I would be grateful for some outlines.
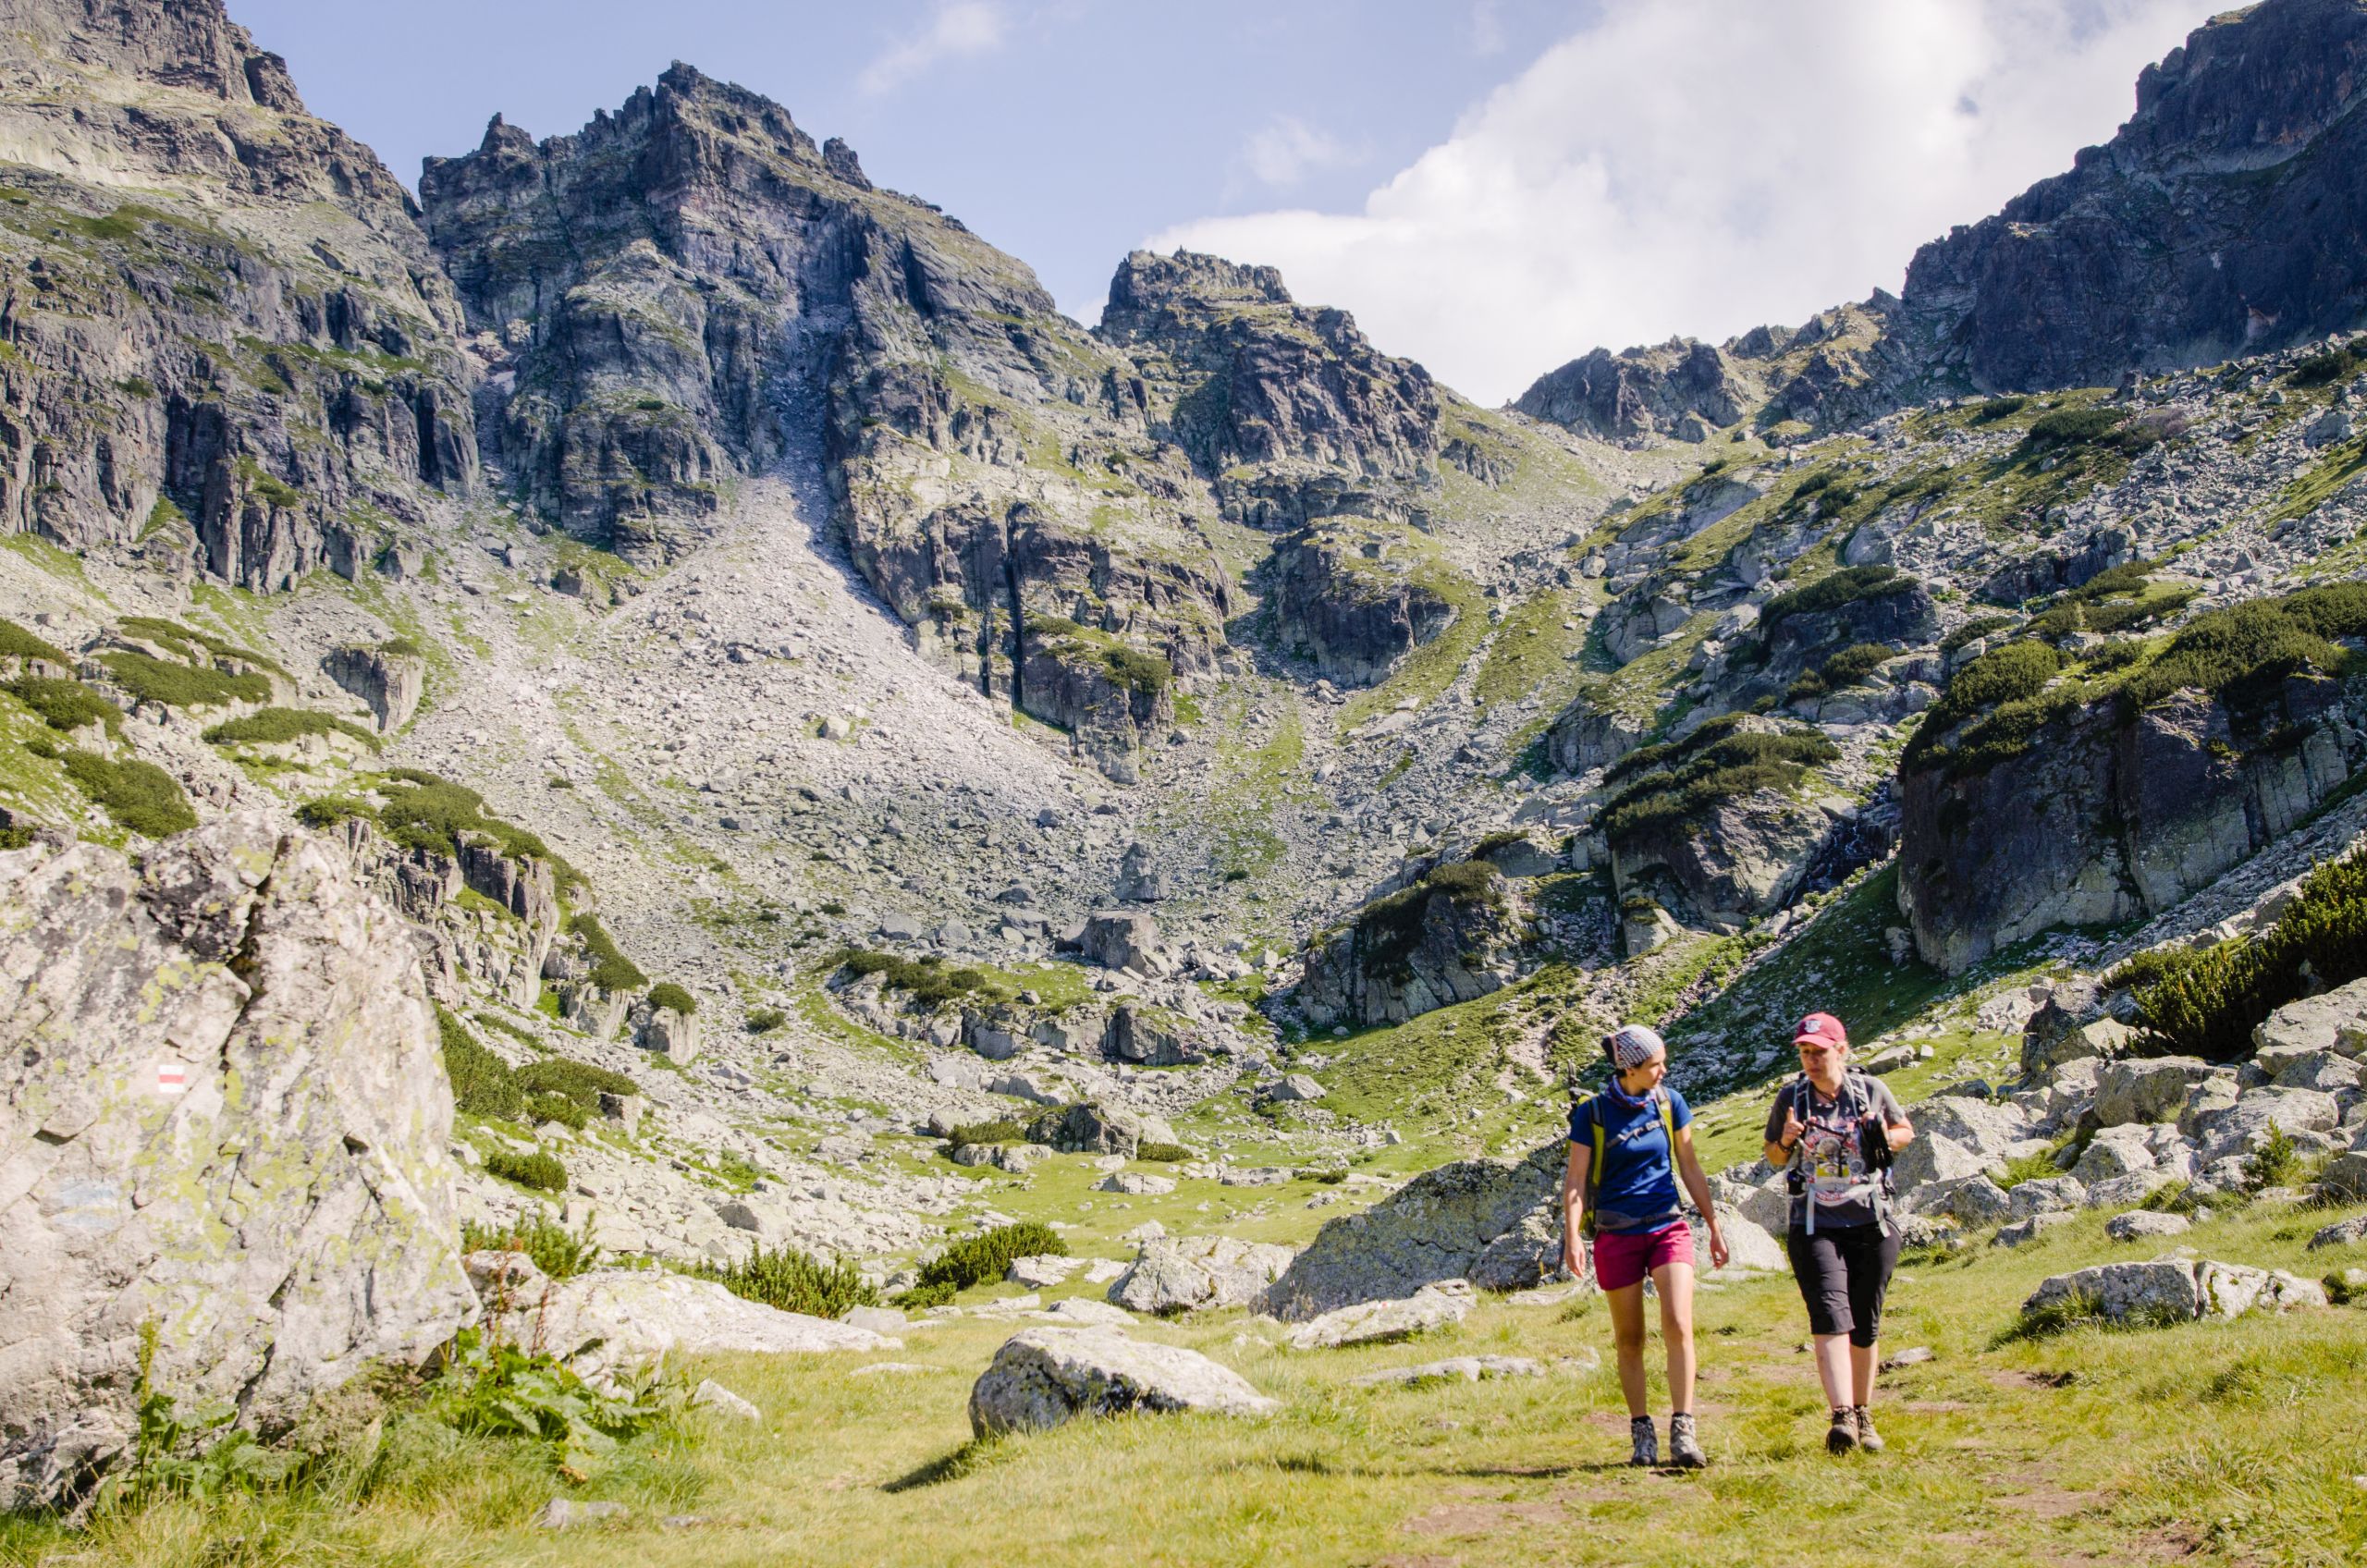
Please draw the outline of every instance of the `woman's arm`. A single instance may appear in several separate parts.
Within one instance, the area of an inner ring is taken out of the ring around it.
[[[1728,1260],[1728,1250],[1723,1236],[1710,1185],[1699,1160],[1689,1124],[1676,1129],[1676,1163],[1678,1173],[1688,1194],[1702,1216],[1710,1238],[1712,1268],[1724,1268]]]
[[[1591,1158],[1591,1149],[1574,1141],[1569,1145],[1563,1195],[1564,1226],[1562,1254],[1563,1268],[1575,1279],[1584,1279],[1583,1259],[1580,1246],[1587,1176]]]
[[[1777,1104],[1783,1112],[1780,1120],[1771,1111],[1769,1128],[1763,1146],[1763,1158],[1771,1170],[1781,1170],[1787,1166],[1805,1131],[1805,1127],[1798,1115],[1795,1095],[1788,1087],[1781,1096]]]
[[[1902,1110],[1897,1115],[1895,1119],[1885,1122],[1885,1136],[1890,1147],[1895,1151],[1902,1150],[1913,1140],[1914,1131],[1911,1122]]]

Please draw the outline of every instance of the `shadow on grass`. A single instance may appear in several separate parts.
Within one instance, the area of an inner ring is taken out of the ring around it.
[[[890,1494],[963,1479],[988,1466],[1001,1450],[995,1439],[975,1439],[950,1452],[923,1464],[905,1475],[883,1484],[880,1489]]]

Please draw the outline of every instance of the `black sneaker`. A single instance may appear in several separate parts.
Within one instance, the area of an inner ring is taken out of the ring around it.
[[[1653,1423],[1648,1415],[1631,1418],[1631,1438],[1633,1446],[1630,1465],[1639,1467],[1653,1467],[1659,1464],[1659,1450],[1657,1435]]]
[[[1852,1412],[1858,1446],[1867,1453],[1881,1453],[1886,1446],[1872,1422],[1869,1407],[1858,1404]]]
[[[1847,1408],[1837,1408],[1832,1411],[1831,1424],[1826,1439],[1827,1452],[1836,1455],[1846,1454],[1859,1446],[1854,1414]]]
[[[1673,1415],[1670,1434],[1671,1461],[1678,1467],[1691,1469],[1705,1468],[1709,1463],[1706,1453],[1699,1443],[1695,1417],[1689,1412]]]

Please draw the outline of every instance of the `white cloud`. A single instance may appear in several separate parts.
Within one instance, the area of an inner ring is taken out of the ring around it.
[[[992,0],[940,0],[923,32],[889,48],[867,64],[856,79],[859,90],[866,95],[885,94],[944,59],[987,52],[1000,45],[1006,33],[1006,19],[1000,6]]]
[[[2225,0],[1612,0],[1595,24],[1564,40],[1466,115],[1451,135],[1369,195],[1358,214],[1279,211],[1184,223],[1151,238],[1152,248],[1186,247],[1280,266],[1297,298],[1348,307],[1384,349],[1417,358],[1456,388],[1490,403],[1516,395],[1536,375],[1598,345],[1618,348],[1681,333],[1717,339],[1761,322],[1796,323],[1821,308],[1898,286],[1915,246],[1990,212],[2034,179],[2067,168],[2078,146],[2105,140],[2133,108],[2133,80]]]
[[[1285,190],[1299,183],[1306,175],[1350,162],[1355,155],[1333,138],[1294,116],[1283,116],[1270,121],[1245,139],[1238,162],[1257,182],[1275,190]]]

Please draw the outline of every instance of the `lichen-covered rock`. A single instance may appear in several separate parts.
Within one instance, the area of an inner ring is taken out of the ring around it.
[[[2115,1062],[2104,1068],[2099,1075],[2094,1110],[2099,1124],[2104,1128],[2174,1121],[2185,1105],[2193,1085],[2211,1075],[2212,1066],[2198,1058],[2171,1056]]]
[[[1293,1250],[1280,1244],[1249,1243],[1224,1236],[1151,1239],[1143,1244],[1134,1262],[1109,1286],[1107,1301],[1131,1311],[1160,1315],[1204,1309],[1257,1305],[1293,1261]]]
[[[215,1401],[236,1406],[241,1426],[269,1429],[376,1360],[418,1360],[476,1314],[460,1262],[448,1136],[453,1106],[413,946],[397,913],[360,886],[344,857],[321,841],[242,815],[162,842],[137,870],[103,847],[36,845],[0,855],[0,1505],[21,1507],[70,1501],[121,1449],[133,1427],[141,1337],[153,1333],[153,1384],[189,1411]]]
[[[1527,925],[1500,873],[1483,861],[1430,867],[1409,885],[1366,904],[1346,925],[1311,941],[1295,1002],[1302,1016],[1312,1025],[1396,1023],[1453,1003],[1471,1000],[1502,988],[1515,974],[1513,949]]]
[[[847,1323],[784,1311],[735,1295],[718,1284],[654,1269],[597,1269],[559,1281],[541,1280],[486,1300],[508,1309],[487,1317],[487,1329],[512,1342],[534,1345],[573,1365],[583,1376],[598,1379],[627,1366],[657,1359],[713,1354],[813,1354],[846,1351],[870,1352],[900,1348],[902,1341]]]
[[[968,1406],[974,1434],[981,1439],[1006,1432],[1049,1428],[1081,1416],[1184,1412],[1238,1415],[1263,1415],[1279,1407],[1236,1373],[1191,1349],[1137,1341],[1110,1328],[1030,1328],[1006,1341],[974,1386]]]
[[[2287,1273],[2192,1257],[2166,1256],[2151,1261],[2104,1264],[2046,1279],[2022,1305],[2025,1317],[2054,1310],[2092,1315],[2113,1322],[2159,1326],[2202,1317],[2235,1317],[2252,1311],[2282,1311],[2328,1305],[2322,1287]]]
[[[1389,531],[1361,519],[1331,518],[1292,535],[1276,547],[1270,570],[1282,646],[1311,657],[1319,676],[1342,684],[1360,686],[1381,681],[1405,655],[1440,635],[1455,619],[1455,606],[1429,579],[1443,568],[1434,563],[1434,547],[1409,545],[1410,531]]]
[[[1304,1350],[1389,1342],[1459,1324],[1474,1305],[1469,1287],[1456,1281],[1429,1284],[1405,1298],[1366,1301],[1332,1310],[1298,1324],[1287,1337],[1291,1348]]]
[[[1423,1174],[1367,1210],[1329,1221],[1268,1292],[1269,1309],[1287,1320],[1305,1320],[1355,1303],[1410,1297],[1428,1283],[1467,1278],[1496,1290],[1536,1284],[1551,1267],[1551,1249],[1559,1240],[1558,1194],[1567,1145],[1555,1141],[1522,1160],[1488,1158],[1453,1162]],[[1524,1277],[1480,1279],[1473,1273],[1486,1256],[1506,1237],[1525,1263]]]
[[[338,686],[370,705],[379,733],[391,733],[408,723],[416,711],[423,692],[425,661],[423,655],[383,645],[351,644],[335,648],[323,659],[323,669]]]

